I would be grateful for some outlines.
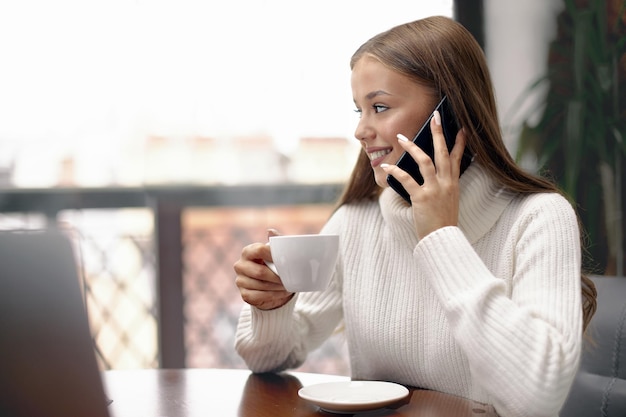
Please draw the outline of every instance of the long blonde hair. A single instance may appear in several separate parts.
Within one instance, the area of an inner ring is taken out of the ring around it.
[[[440,97],[447,95],[459,123],[466,131],[466,145],[474,156],[474,160],[487,170],[494,179],[512,191],[523,194],[543,192],[561,193],[557,186],[547,179],[524,171],[514,161],[507,149],[502,138],[497,111],[494,91],[485,57],[481,47],[470,33],[459,23],[444,16],[435,16],[400,25],[375,36],[363,44],[353,55],[350,62],[351,69],[364,54],[371,55],[390,68],[433,90]],[[381,191],[374,178],[369,159],[361,152],[347,184],[338,201],[338,206],[365,200],[377,199]],[[583,321],[585,330],[596,309],[596,292],[594,284],[586,275],[582,273]]]

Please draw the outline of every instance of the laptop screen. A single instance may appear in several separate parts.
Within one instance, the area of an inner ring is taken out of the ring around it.
[[[108,413],[101,375],[97,364],[86,312],[82,296],[73,249],[69,240],[60,232],[0,232],[0,415],[17,417],[28,416],[72,416],[107,417]]]

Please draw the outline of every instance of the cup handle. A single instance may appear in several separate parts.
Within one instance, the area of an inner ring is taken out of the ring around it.
[[[264,260],[264,262],[277,276],[278,274],[278,272],[276,267],[274,263],[273,262]]]
[[[276,267],[274,263],[270,261],[263,260],[266,265],[267,266],[277,275],[279,275]],[[269,246],[271,244],[268,242],[265,244]]]

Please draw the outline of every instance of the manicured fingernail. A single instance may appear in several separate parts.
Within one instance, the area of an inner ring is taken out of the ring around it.
[[[381,168],[385,168],[389,167],[389,164],[385,163],[384,163],[380,164],[380,166]]]
[[[409,141],[407,137],[402,134],[397,134],[397,139],[400,141],[407,142]]]
[[[441,118],[439,113],[436,109],[433,114],[433,116],[435,120],[436,125],[441,125]]]

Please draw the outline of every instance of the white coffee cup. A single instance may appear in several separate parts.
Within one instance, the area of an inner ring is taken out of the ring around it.
[[[272,256],[274,262],[265,262],[270,269],[279,276],[286,290],[292,292],[304,292],[325,290],[329,284],[337,261],[339,249],[339,236],[326,234],[292,235],[270,236],[269,243]]]

